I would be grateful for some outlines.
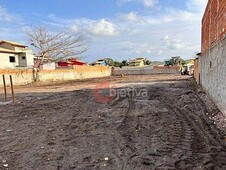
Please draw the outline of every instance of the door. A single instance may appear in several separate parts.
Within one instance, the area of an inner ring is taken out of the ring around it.
[[[23,54],[19,55],[19,67],[27,67],[27,61],[26,54]]]

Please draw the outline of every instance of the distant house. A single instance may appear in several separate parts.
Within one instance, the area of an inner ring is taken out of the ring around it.
[[[27,46],[23,45],[19,43],[10,41],[3,40],[1,41],[0,42],[0,69],[12,68],[10,69],[21,67],[25,68],[28,67],[33,67],[34,65],[34,56],[32,52],[32,50],[28,49]]]
[[[99,65],[102,66],[107,66],[108,65],[106,61],[107,60],[101,59],[99,60],[98,60],[90,64],[90,65],[95,66]]]
[[[40,67],[41,70],[55,70],[56,68],[56,64],[54,60],[50,60],[50,58],[48,62],[46,61],[45,60],[43,64],[41,64],[41,66],[40,64],[41,61],[41,59],[35,58],[34,61],[34,68],[38,68],[39,66],[39,65],[40,65]]]
[[[77,66],[75,65],[81,66],[86,65],[86,63],[75,58],[71,58],[69,59],[65,60],[67,61],[62,61],[58,62],[58,67],[64,67]]]
[[[129,66],[137,67],[141,67],[145,65],[145,58],[137,58],[129,62]]]
[[[193,75],[194,73],[194,71],[195,59],[190,59],[188,63],[187,62],[187,67],[190,75]]]

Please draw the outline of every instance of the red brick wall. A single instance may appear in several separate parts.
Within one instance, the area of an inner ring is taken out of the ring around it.
[[[223,39],[225,34],[226,34],[226,0],[209,0],[206,9],[205,13],[203,17],[202,24],[202,53],[205,53],[210,48],[216,44]]]
[[[197,83],[199,83],[199,77],[200,79],[199,74],[199,59],[196,59],[194,63],[194,78],[195,78]]]

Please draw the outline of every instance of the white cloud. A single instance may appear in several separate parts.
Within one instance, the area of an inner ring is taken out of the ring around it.
[[[152,7],[156,5],[158,2],[157,0],[140,0],[144,5],[148,7]]]
[[[205,7],[207,4],[208,0],[189,0],[188,4],[190,4],[192,6],[199,6],[201,8],[205,8]]]
[[[10,40],[14,41],[23,42],[25,36],[24,35],[21,30],[21,28],[24,23],[22,22],[23,20],[19,15],[15,15],[8,12],[8,10],[0,5],[0,35],[1,39]]]
[[[185,46],[182,42],[181,40],[173,38],[168,35],[167,35],[163,37],[163,42],[164,48],[168,49],[169,50],[178,50],[184,48],[185,48]]]
[[[158,2],[158,0],[119,0],[119,2],[118,0],[119,4],[130,3],[132,2],[139,3],[143,4],[145,7],[154,7]]]
[[[202,13],[203,13],[207,4],[208,0],[188,0],[187,5],[190,10],[194,10],[199,12]]]
[[[10,22],[14,21],[15,17],[13,15],[9,14],[7,10],[1,6],[0,7],[0,21],[3,22]]]
[[[126,21],[130,21],[135,22],[139,20],[140,18],[137,14],[136,12],[131,12],[127,14],[122,14],[120,17],[126,20]]]
[[[48,16],[48,21],[42,21],[46,24],[55,28],[57,27],[60,29],[68,29],[73,32],[78,33],[86,34],[88,36],[92,38],[99,37],[97,38],[102,38],[107,37],[114,36],[118,35],[117,26],[113,23],[110,21],[103,18],[104,19],[97,20],[93,20],[86,18],[70,19],[66,19],[58,17],[52,14]]]
[[[201,28],[200,28],[202,16],[201,8],[198,8],[198,4],[200,5],[203,1],[193,0],[188,0],[184,3],[187,5],[187,9],[179,9],[171,7],[163,8],[154,14],[146,11],[139,12],[137,11],[132,11],[128,13],[124,13],[116,14],[109,19],[104,18],[96,20],[87,18],[80,18],[70,19],[59,18],[51,14],[48,21],[55,29],[58,24],[61,30],[67,28],[75,32],[81,32],[87,35],[93,42],[87,54],[90,61],[94,60],[100,57],[112,57],[119,60],[133,58],[137,56],[141,56],[149,58],[152,60],[163,60],[175,56],[180,55],[185,58],[191,57],[195,52],[200,50],[200,41]],[[141,0],[122,0],[125,2],[137,2],[141,3]],[[142,5],[145,2],[142,0]]]
[[[159,56],[161,56],[163,54],[163,50],[159,50],[157,54]]]
[[[89,34],[93,36],[101,37],[110,36],[116,36],[117,34],[117,26],[113,23],[110,21],[103,18],[104,19],[97,20],[93,20],[86,18],[71,19],[66,19],[58,17],[52,14],[48,16],[49,20],[50,21],[43,21],[47,24],[53,26],[57,26],[57,24],[59,28],[67,28],[72,31],[75,32],[80,33]]]
[[[132,41],[123,41],[120,43],[120,47],[122,48],[129,49],[130,52],[134,54],[134,53],[139,54],[144,54],[142,53],[150,54],[153,49],[151,44],[144,42],[137,43]]]
[[[176,21],[181,22],[181,21],[194,22],[200,21],[200,17],[202,17],[198,14],[200,13],[194,13],[190,11],[182,10],[176,9],[178,10],[176,10],[172,8],[166,10],[168,11],[164,14],[166,15],[161,16],[161,20],[167,22],[172,22]]]
[[[79,32],[79,30],[78,26],[74,25],[72,25],[70,29],[72,32]]]
[[[110,22],[105,20],[106,19],[102,19],[99,21],[95,21],[90,24],[89,28],[89,32],[95,35],[100,36],[112,36],[117,35],[116,28],[116,26]]]
[[[139,6],[139,10],[134,9],[130,12],[117,14],[109,18],[89,19],[91,18],[75,18],[73,19],[61,18],[52,14],[47,17],[45,16],[37,16],[42,20],[44,24],[49,26],[53,30],[70,30],[76,33],[81,33],[86,35],[93,44],[87,54],[89,62],[101,57],[111,57],[119,60],[133,58],[137,56],[141,56],[149,58],[152,60],[163,60],[172,56],[180,55],[186,58],[192,57],[193,53],[200,50],[200,32],[201,19],[207,2],[207,0],[186,0],[184,3],[188,9],[176,8],[172,7],[162,8],[158,11],[157,7],[159,0],[117,0],[123,3],[138,3],[144,5],[144,10]],[[21,34],[12,34],[12,32],[19,32],[18,23],[16,26],[14,23],[16,17],[8,12],[6,9],[0,6],[0,36],[5,39],[10,39],[15,41],[19,41],[23,35]]]
[[[21,43],[26,39],[24,34],[21,32],[20,28],[6,27],[1,26],[0,29],[0,35],[1,39],[5,40],[9,40],[21,42]]]

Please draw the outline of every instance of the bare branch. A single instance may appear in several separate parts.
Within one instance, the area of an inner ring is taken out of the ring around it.
[[[32,46],[34,47],[36,55],[41,57],[43,62],[45,57],[45,61],[52,60],[56,60],[56,61],[60,59],[77,56],[82,54],[86,52],[89,48],[89,46],[87,46],[87,42],[85,41],[84,37],[80,35],[76,35],[71,33],[62,31],[57,33],[53,32],[49,32],[46,27],[40,26],[42,27],[35,27],[31,26],[30,28],[25,31],[25,32],[29,38]]]

